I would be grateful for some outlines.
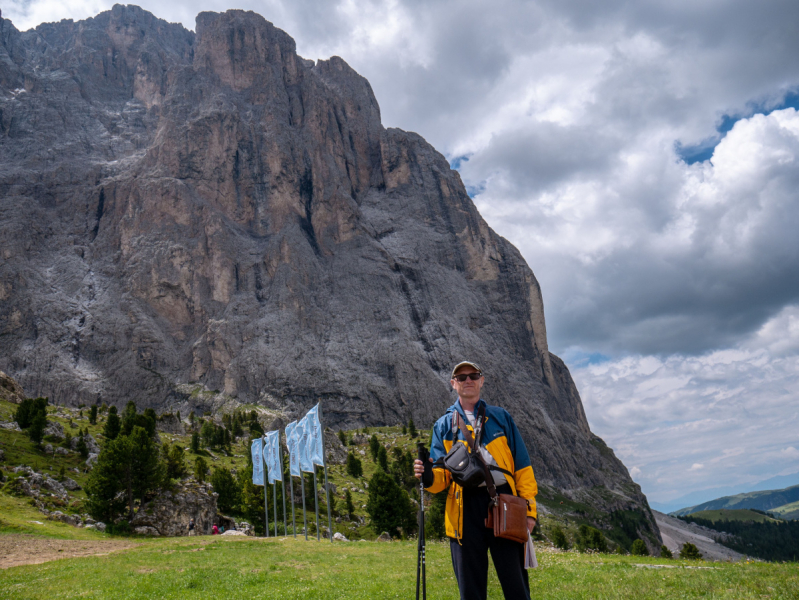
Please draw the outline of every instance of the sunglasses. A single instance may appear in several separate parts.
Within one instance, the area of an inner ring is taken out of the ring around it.
[[[465,374],[457,374],[452,377],[459,382],[466,382],[467,378],[473,381],[477,381],[482,377],[482,373],[478,372],[473,373]]]

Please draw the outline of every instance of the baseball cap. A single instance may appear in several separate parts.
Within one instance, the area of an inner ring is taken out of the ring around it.
[[[477,363],[470,361],[462,361],[457,364],[452,370],[451,375],[451,379],[454,378],[455,373],[460,367],[465,366],[470,366],[474,368],[474,369],[482,374],[483,372]]]

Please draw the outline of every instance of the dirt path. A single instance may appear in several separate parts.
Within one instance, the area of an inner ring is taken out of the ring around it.
[[[86,540],[66,540],[46,538],[19,534],[0,535],[0,569],[4,569],[22,565],[42,563],[63,558],[68,558],[103,555],[113,552],[138,546],[139,544],[125,540],[94,541]]]

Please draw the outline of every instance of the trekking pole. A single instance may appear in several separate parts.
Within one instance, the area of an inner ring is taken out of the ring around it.
[[[423,478],[420,478],[419,491],[420,498],[418,518],[417,567],[416,600],[420,599],[420,584],[421,582],[422,599],[426,600],[426,569],[425,544],[424,497],[424,485]],[[426,465],[429,458],[429,453],[422,442],[417,442],[417,457]]]

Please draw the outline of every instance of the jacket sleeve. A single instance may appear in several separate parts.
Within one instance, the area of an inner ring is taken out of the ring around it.
[[[528,517],[537,518],[537,507],[535,498],[538,489],[528,452],[520,433],[511,415],[506,412],[508,421],[506,432],[508,442],[514,461],[514,481],[518,496],[528,499]]]
[[[439,421],[433,426],[432,439],[430,453],[430,459],[435,462],[443,458],[446,454],[444,443],[444,435],[446,431],[446,426]],[[433,467],[433,480],[432,484],[424,488],[431,493],[438,493],[447,489],[451,483],[450,474],[447,470],[442,467]]]

